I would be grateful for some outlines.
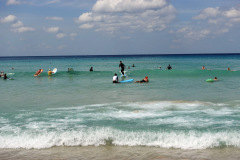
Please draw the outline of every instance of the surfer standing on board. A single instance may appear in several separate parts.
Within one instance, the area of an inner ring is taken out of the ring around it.
[[[124,75],[124,71],[125,65],[121,62],[123,61],[120,61],[119,68],[121,67],[121,71],[122,75]]]

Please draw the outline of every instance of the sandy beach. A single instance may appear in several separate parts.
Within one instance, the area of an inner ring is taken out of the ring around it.
[[[240,148],[220,148],[201,150],[192,150],[170,149],[166,149],[155,147],[135,147],[113,146],[102,146],[98,147],[92,146],[87,147],[55,147],[48,149],[32,149],[28,150],[24,149],[0,149],[0,160],[11,160],[15,159],[22,160],[28,159],[39,160],[47,160],[51,159],[60,160],[74,160],[78,159],[85,160],[111,160],[115,159],[122,160],[143,160],[147,159],[152,160],[240,160]]]

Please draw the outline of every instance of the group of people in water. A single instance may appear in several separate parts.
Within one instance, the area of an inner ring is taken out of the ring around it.
[[[121,69],[121,73],[124,77],[125,76],[125,72],[124,71],[126,67],[121,60],[119,64],[119,69]],[[144,76],[146,77],[140,81],[135,81],[135,83],[140,83],[149,82],[148,76]],[[117,73],[115,73],[113,77],[113,83],[118,83],[119,81]],[[8,75],[2,71],[1,72],[0,77],[1,77],[6,80],[6,79],[10,79],[6,76]],[[171,70],[172,68],[173,67],[169,64],[166,68],[167,70]],[[51,69],[49,69],[48,74],[50,76],[55,72],[51,71]],[[93,71],[93,67],[91,66],[89,71],[91,71],[89,72]],[[206,70],[206,67],[204,66],[202,66],[202,70]],[[69,73],[70,71],[74,71],[73,70],[72,68],[68,68]],[[227,70],[229,71],[233,71],[234,70],[230,70],[229,66]],[[218,80],[218,78],[216,77],[212,80]],[[133,67],[135,67],[134,63],[132,66]],[[162,67],[159,67],[159,69],[162,69]],[[129,67],[128,67],[129,69],[131,68]]]
[[[126,74],[124,72],[124,70],[126,67],[122,62],[121,60],[119,66],[119,68],[121,69],[121,73],[122,75]],[[118,83],[119,81],[117,73],[115,73],[113,77],[113,83]],[[140,81],[135,81],[135,83],[140,83],[149,82],[148,76],[145,77],[145,78]],[[172,68],[173,67],[169,64],[166,68],[167,70],[171,70]],[[216,77],[215,76],[213,80],[216,81],[219,79]],[[204,66],[203,65],[202,70],[204,70],[207,68]],[[233,71],[231,70],[230,70],[229,66],[227,70],[229,71]],[[135,67],[134,63],[132,67]],[[162,67],[159,67],[159,69],[162,69]]]
[[[206,66],[205,68],[205,66],[202,66],[202,70],[206,70]],[[231,70],[228,66],[227,70],[230,71],[234,71],[236,70]],[[212,80],[217,81],[219,79],[216,77]],[[207,70],[211,70],[212,69],[207,69]]]
[[[206,66],[205,68],[205,66],[202,66],[202,70],[206,70]],[[230,71],[234,71],[236,70],[231,70],[228,66],[227,70]],[[211,70],[212,69],[207,69],[207,70]]]
[[[119,68],[120,70],[121,68],[121,74],[124,76],[125,75],[124,70],[126,67],[122,62],[123,61],[120,61]],[[135,83],[140,83],[149,82],[148,77],[147,75],[145,78],[140,81],[135,81]],[[118,83],[119,81],[118,82],[118,77],[116,73],[115,73],[113,77],[113,83]],[[135,67],[134,63],[132,66],[133,67]]]

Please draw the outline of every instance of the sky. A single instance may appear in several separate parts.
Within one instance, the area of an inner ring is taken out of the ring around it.
[[[110,55],[143,54],[182,54],[217,53],[240,53],[240,0],[0,0],[0,56],[43,56],[66,55]]]

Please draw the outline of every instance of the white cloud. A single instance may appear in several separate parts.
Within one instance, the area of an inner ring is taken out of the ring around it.
[[[35,29],[31,27],[21,27],[13,29],[14,32],[23,33],[21,32],[35,31]]]
[[[83,14],[79,16],[78,20],[81,22],[92,22],[90,21],[96,22],[101,21],[104,17],[100,15],[92,15],[94,14],[90,12],[90,14],[88,11],[87,13],[83,13]]]
[[[11,31],[19,33],[31,31],[35,31],[35,29],[31,27],[28,27],[24,26],[23,22],[19,20],[18,19],[16,16],[12,15],[8,15],[8,16],[0,20],[0,22],[5,23],[12,23],[11,27],[12,27]]]
[[[51,4],[60,3],[62,1],[58,0],[50,0],[49,2],[49,0],[44,4]]]
[[[89,24],[84,24],[79,27],[82,29],[88,29],[93,28],[93,25]]]
[[[224,19],[220,18],[217,18],[213,19],[208,19],[208,23],[211,24],[218,24],[224,22]]]
[[[56,33],[56,38],[61,39],[67,36],[67,34],[63,33],[62,32],[59,27],[52,27],[48,28],[44,28],[45,31],[49,33]],[[77,36],[73,33],[69,35],[71,36],[70,37],[73,39],[75,38],[73,37]]]
[[[219,7],[215,8],[207,8],[202,11],[201,14],[200,14],[197,16],[192,18],[195,19],[204,19],[212,17],[215,17],[219,15],[220,14],[222,13],[219,11]]]
[[[135,1],[131,0],[98,0],[94,6],[93,9],[94,12],[135,12],[141,10],[149,10],[156,9],[164,7],[167,3],[165,0],[139,0]]]
[[[20,27],[24,25],[21,21],[18,21],[10,26],[14,27]]]
[[[46,32],[52,33],[56,33],[59,32],[59,27],[51,27],[46,29],[45,28]]]
[[[77,23],[81,23],[80,28],[83,29],[95,28],[96,31],[102,31],[112,33],[116,31],[123,30],[133,31],[136,30],[143,30],[147,32],[160,31],[166,28],[168,24],[174,20],[176,16],[176,9],[170,4],[165,0],[134,0],[136,1],[130,0],[98,0],[93,7],[92,11],[84,13],[78,17]]]
[[[8,16],[0,20],[0,22],[5,23],[11,23],[16,21],[17,19],[17,17],[13,15],[8,15]]]
[[[179,33],[185,33],[189,31],[190,30],[192,29],[189,27],[184,27],[180,29],[176,32]]]
[[[183,27],[175,32],[180,35],[182,35],[178,37],[182,37],[193,40],[199,40],[206,37],[212,33],[212,31],[208,29],[196,29],[192,27],[186,26],[187,27]]]
[[[187,26],[182,28],[177,31],[176,32],[176,33],[181,35],[186,38],[192,39],[199,40],[206,37],[214,37],[218,35],[224,34],[230,31],[232,27],[237,26],[237,28],[240,24],[240,6],[234,6],[236,7],[228,8],[222,8],[218,7],[214,8],[207,8],[203,10],[200,14],[192,18],[195,20],[196,24],[191,27]]]
[[[235,18],[240,17],[240,12],[239,8],[230,8],[232,9],[223,12],[223,15],[229,18]]]
[[[233,22],[239,22],[240,14],[240,7],[234,7],[230,9],[222,9],[218,7],[214,8],[207,8],[202,11],[198,16],[193,17],[193,19],[198,20],[208,20],[208,23],[217,24],[221,24]]]
[[[47,20],[53,20],[58,21],[62,21],[64,19],[61,17],[46,17]]]
[[[10,5],[14,5],[21,4],[21,2],[17,0],[7,0],[7,3],[5,4]]]
[[[64,33],[59,33],[55,36],[59,39],[66,37],[66,34]]]

